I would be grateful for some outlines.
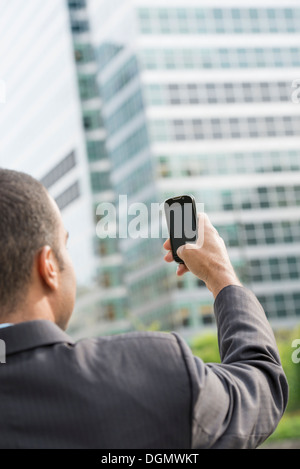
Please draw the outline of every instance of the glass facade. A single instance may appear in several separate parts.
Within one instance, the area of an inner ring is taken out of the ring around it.
[[[172,177],[222,175],[256,173],[268,173],[283,172],[287,171],[292,172],[296,172],[300,171],[300,151],[296,149],[292,150],[272,151],[248,151],[242,150],[239,152],[234,151],[230,152],[200,153],[197,152],[193,154],[183,153],[175,155],[170,155],[167,151],[162,155],[158,155],[156,168],[157,172],[157,177],[168,178]]]
[[[291,83],[284,81],[276,81],[256,81],[231,82],[213,83],[215,82],[199,83],[181,83],[159,84],[150,84],[144,88],[147,105],[152,106],[162,105],[167,106],[172,105],[176,106],[181,105],[218,104],[272,102],[289,102],[291,98]]]
[[[199,48],[191,47],[193,48],[160,49],[147,49],[142,51],[140,59],[141,65],[143,69],[189,69],[230,69],[241,68],[246,69],[259,68],[276,68],[291,67],[296,68],[300,66],[299,48],[295,47],[286,48],[288,47],[248,48]]]
[[[243,117],[231,117],[222,119],[217,117],[210,119],[198,119],[154,120],[151,122],[150,131],[151,138],[154,142],[158,141],[189,140],[234,139],[261,138],[270,137],[276,138],[284,136],[296,136],[299,134],[300,116],[295,116],[281,115],[283,116]]]
[[[206,34],[266,34],[287,33],[291,34],[299,32],[300,8],[255,8],[246,6],[233,8],[228,8],[220,6],[219,8],[198,8],[184,7],[184,5],[180,8],[168,8],[168,4],[161,8],[139,8],[137,12],[139,21],[139,30],[141,34],[155,34],[160,35],[181,34],[185,35]]]

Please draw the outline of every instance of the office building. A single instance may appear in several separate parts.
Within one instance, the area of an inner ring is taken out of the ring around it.
[[[299,320],[300,311],[299,270],[300,218],[299,214],[300,194],[299,176],[300,166],[300,107],[292,102],[292,82],[300,76],[300,10],[296,1],[277,0],[264,2],[212,1],[176,0],[171,3],[167,0],[104,1],[90,0],[88,6],[94,44],[98,65],[97,77],[101,92],[113,186],[117,194],[127,194],[129,201],[150,204],[178,194],[191,193],[200,201],[230,248],[231,258],[240,277],[259,297],[273,323],[292,323]],[[129,302],[132,313],[150,326],[156,320],[162,327],[177,328],[183,326],[200,327],[214,322],[212,297],[202,284],[189,274],[181,279],[176,279],[173,266],[163,266],[158,239],[124,240],[121,245],[126,267],[125,279],[129,294]]]

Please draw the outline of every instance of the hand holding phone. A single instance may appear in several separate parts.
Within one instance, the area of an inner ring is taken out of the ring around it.
[[[205,283],[207,287],[213,294],[215,298],[222,289],[229,285],[233,285],[242,286],[242,285],[236,274],[232,265],[224,242],[217,231],[211,223],[208,217],[205,213],[199,213],[197,218],[198,222],[198,235],[196,243],[181,243],[180,255],[184,258],[184,264],[181,258],[177,270],[177,275],[182,276],[187,272],[191,272]],[[171,237],[164,243],[164,247],[168,252],[164,258],[167,263],[175,261],[174,251],[176,248]],[[178,259],[176,250],[175,254]]]
[[[182,245],[189,243],[195,243],[197,240],[197,215],[195,199],[192,195],[183,195],[176,197],[167,199],[164,204],[166,219],[169,232],[172,254],[175,261],[180,264],[184,264],[184,262],[177,254],[177,249]]]

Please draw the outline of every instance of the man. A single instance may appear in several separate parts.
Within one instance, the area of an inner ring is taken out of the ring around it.
[[[0,448],[99,448],[103,449],[144,448],[254,448],[261,444],[276,427],[285,409],[288,390],[273,334],[262,308],[253,294],[241,285],[230,262],[224,243],[206,216],[199,217],[204,226],[204,245],[198,249],[181,248],[180,256],[186,263],[178,267],[177,275],[182,275],[189,270],[205,282],[215,299],[215,309],[222,364],[205,364],[195,356],[178,334],[158,332],[121,334],[117,336],[82,340],[76,343],[64,332],[74,307],[76,287],[75,275],[66,245],[68,237],[58,208],[43,186],[29,175],[9,170],[0,170],[0,320],[1,324],[0,337],[6,343],[6,363],[0,365]],[[165,244],[167,262],[173,261],[168,240]]]

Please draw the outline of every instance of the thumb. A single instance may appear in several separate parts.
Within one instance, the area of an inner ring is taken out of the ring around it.
[[[183,259],[183,257],[185,253],[185,245],[181,245],[177,250],[176,252],[179,257]]]
[[[192,260],[194,257],[194,250],[197,249],[197,245],[195,244],[191,244],[187,243],[183,245],[182,245],[178,248],[176,252],[179,257],[183,260]]]

